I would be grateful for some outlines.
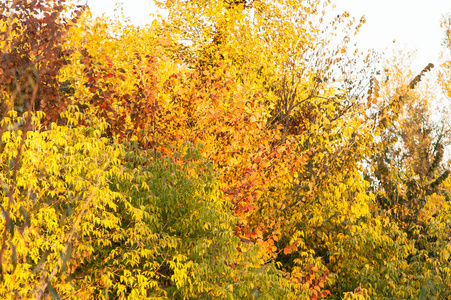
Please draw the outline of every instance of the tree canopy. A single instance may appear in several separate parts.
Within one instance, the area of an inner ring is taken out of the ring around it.
[[[445,58],[442,66],[427,65],[419,75],[409,69],[410,54],[396,51],[391,57],[359,52],[352,47],[353,37],[365,23],[365,18],[356,19],[345,12],[332,18],[327,12],[333,0],[230,0],[154,1],[169,14],[141,28],[124,19],[92,18],[88,7],[64,1],[10,0],[0,4],[0,196],[0,297],[10,299],[445,299],[451,297],[451,215],[448,153],[451,125],[446,104],[450,94],[450,64]],[[450,22],[444,16],[444,53],[450,50]]]

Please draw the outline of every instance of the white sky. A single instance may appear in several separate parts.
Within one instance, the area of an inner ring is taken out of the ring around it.
[[[358,20],[364,14],[367,21],[354,40],[360,50],[373,49],[377,51],[384,51],[389,47],[393,47],[393,41],[396,40],[395,47],[410,50],[418,49],[417,58],[413,66],[414,71],[418,72],[430,62],[437,64],[442,42],[444,35],[440,27],[440,21],[443,13],[451,13],[451,0],[335,0],[337,13],[346,10]],[[116,2],[123,3],[124,12],[134,24],[141,26],[153,20],[149,15],[156,12],[152,0],[124,0]],[[105,13],[110,16],[114,15],[115,0],[88,0],[88,4],[95,15]]]
[[[444,13],[451,13],[451,0],[341,0],[336,0],[337,5],[337,9],[346,10],[356,18],[364,14],[367,21],[359,33],[356,37],[355,41],[361,49],[374,49],[378,51],[383,51],[388,47],[393,47],[393,40],[396,40],[395,46],[400,49],[413,50],[418,49],[417,57],[413,67],[415,71],[419,72],[430,62],[437,66],[439,55],[442,48],[442,42],[444,37],[444,33],[440,27],[440,21]]]

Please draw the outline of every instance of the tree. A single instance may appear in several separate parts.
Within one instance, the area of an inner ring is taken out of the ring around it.
[[[81,5],[69,10],[64,1],[43,1],[39,0],[27,1],[14,1],[8,0],[0,4],[1,28],[0,34],[2,38],[0,60],[2,66],[0,90],[3,117],[10,110],[15,109],[22,112],[34,110],[44,110],[47,114],[47,118],[54,120],[64,109],[67,103],[62,99],[59,87],[58,74],[62,67],[70,62],[69,57],[71,52],[64,48],[64,38],[68,30],[77,20],[82,11]]]
[[[375,153],[371,165],[375,167],[376,185],[372,188],[379,193],[376,198],[380,206],[393,214],[400,225],[406,228],[420,223],[421,214],[431,195],[443,192],[441,186],[449,174],[443,161],[444,150],[449,144],[449,137],[450,125],[446,115],[436,110],[433,105],[436,106],[438,91],[434,89],[429,80],[423,81],[414,87],[411,82],[408,86],[402,79],[408,77],[404,72],[412,73],[408,69],[408,58],[402,59],[402,54],[398,56],[399,64],[387,69],[383,76],[391,77],[391,84],[382,84],[379,102],[385,103],[384,97],[403,97],[403,103],[396,120],[392,126],[388,126],[381,134],[380,151]],[[401,96],[396,96],[400,93],[405,93]]]
[[[11,241],[14,236],[13,222],[15,221],[13,214],[16,208],[15,204],[18,191],[18,180],[21,164],[21,157],[28,132],[33,129],[32,111],[36,109],[43,109],[47,111],[50,118],[62,111],[58,108],[65,105],[59,97],[57,74],[60,69],[67,61],[66,55],[61,46],[62,40],[67,30],[76,20],[81,10],[77,8],[68,14],[64,15],[65,6],[63,2],[56,2],[51,8],[49,3],[43,3],[39,1],[7,1],[0,4],[0,36],[2,36],[0,60],[2,66],[0,70],[0,92],[1,102],[0,117],[2,121],[2,126],[0,132],[7,139],[12,131],[20,142],[8,150],[13,152],[15,157],[10,157],[10,162],[2,167],[4,172],[2,180],[3,196],[2,209],[4,213],[4,220],[0,253],[0,276],[3,281],[8,268],[5,268],[5,251],[12,251],[13,265],[17,264],[15,260],[16,253],[15,246]],[[3,155],[7,146],[2,143],[0,147]],[[24,113],[23,118],[17,118],[17,111]],[[65,21],[64,16],[72,16],[72,21]]]
[[[370,182],[369,191],[375,194],[375,204],[372,208],[372,219],[362,219],[358,224],[362,231],[340,247],[340,251],[351,251],[358,257],[349,259],[360,274],[359,280],[370,294],[395,298],[435,296],[447,297],[451,291],[446,283],[449,277],[447,247],[443,248],[445,238],[437,232],[437,227],[446,227],[442,220],[447,213],[440,210],[446,207],[445,200],[447,193],[447,177],[449,173],[443,161],[443,149],[449,144],[449,124],[445,114],[439,121],[433,106],[438,94],[431,82],[421,77],[433,67],[429,64],[421,73],[412,79],[412,72],[408,69],[410,56],[398,52],[384,67],[384,71],[379,78],[373,80],[373,93],[369,95],[369,103],[376,103],[379,108],[372,113],[378,116],[375,120],[377,133],[381,137],[375,140],[373,153],[368,163],[367,178]],[[350,273],[344,274],[344,284],[356,279],[348,277]],[[433,265],[437,266],[437,271],[429,271]],[[367,253],[364,258],[357,253]],[[386,274],[384,279],[380,274]]]
[[[308,290],[300,289],[272,264],[266,265],[258,246],[239,244],[239,239],[232,234],[235,221],[227,202],[220,201],[209,164],[197,153],[197,149],[188,147],[179,139],[171,158],[164,157],[154,145],[150,154],[134,144],[147,147],[139,135],[139,130],[146,129],[146,134],[153,133],[150,127],[142,127],[132,119],[126,119],[135,131],[129,135],[115,136],[126,128],[101,110],[104,106],[83,102],[86,91],[80,88],[75,80],[70,80],[66,87],[73,88],[72,92],[64,91],[76,106],[69,105],[60,117],[51,117],[56,121],[44,127],[40,121],[46,117],[42,112],[31,113],[36,107],[29,105],[27,114],[21,116],[14,110],[2,119],[4,145],[1,153],[3,186],[2,197],[6,218],[3,223],[2,270],[3,279],[0,292],[5,297],[41,297],[101,298],[105,297],[130,298],[157,297],[165,298],[248,297],[262,293],[268,297],[284,294],[287,299],[309,294]],[[106,81],[116,66],[106,58],[107,66],[97,71],[90,66],[92,59],[84,50],[84,64],[92,94],[103,104],[112,99],[107,92],[100,98],[101,88],[114,86]],[[138,94],[151,92],[156,88],[142,81],[153,77],[151,72],[137,73],[144,70],[150,71],[147,58],[142,61],[138,58],[139,64],[128,79],[138,78]],[[80,66],[73,60],[73,65],[62,69],[63,77]],[[89,80],[98,74],[102,75],[103,83]],[[28,123],[28,130],[23,132],[15,125]],[[124,102],[141,108],[135,98]],[[110,111],[118,109],[118,103],[110,103]],[[172,149],[168,143],[161,150]],[[4,89],[4,94],[10,97],[10,91]],[[124,116],[131,117],[130,111],[125,111]],[[4,68],[9,75],[15,71]],[[34,97],[41,96],[37,88]],[[76,38],[76,31],[69,35]]]

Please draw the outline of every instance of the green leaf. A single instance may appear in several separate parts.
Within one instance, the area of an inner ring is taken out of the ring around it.
[[[30,226],[30,219],[28,213],[24,207],[21,207],[20,209],[20,213],[21,213],[24,219],[24,226],[25,228]]]
[[[40,270],[41,266],[45,263],[47,257],[50,253],[50,251],[46,251],[42,256],[40,260],[33,270],[32,269],[32,274],[36,274]]]
[[[64,255],[62,252],[60,253],[62,262],[62,270],[60,270],[64,273],[66,271],[67,263],[71,257],[73,248],[72,244],[70,243],[68,246],[66,253]]]
[[[66,210],[67,216],[68,217],[70,217],[72,214],[72,208],[70,204],[67,204]]]
[[[425,299],[426,299],[427,291],[426,285],[425,287],[424,285],[421,289],[419,294],[418,297],[420,300]]]
[[[10,241],[8,241],[11,247],[12,254],[11,254],[13,266],[13,271],[14,271],[17,265],[17,254],[15,245]]]
[[[49,283],[47,287],[47,289],[49,292],[53,300],[54,299],[60,300],[60,298],[55,288]]]

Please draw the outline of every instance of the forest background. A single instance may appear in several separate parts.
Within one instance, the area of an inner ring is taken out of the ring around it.
[[[1,205],[0,292],[1,298],[76,299],[442,299],[451,298],[451,215],[449,165],[445,151],[450,142],[449,98],[451,94],[450,77],[451,19],[445,15],[442,20],[444,57],[439,67],[428,63],[418,75],[410,69],[412,55],[400,51],[390,56],[356,50],[353,40],[366,21],[344,13],[333,16],[325,14],[334,1],[320,0],[275,0],[155,1],[168,15],[140,28],[123,19],[93,18],[88,7],[60,1],[12,0],[0,3],[0,162]]]

